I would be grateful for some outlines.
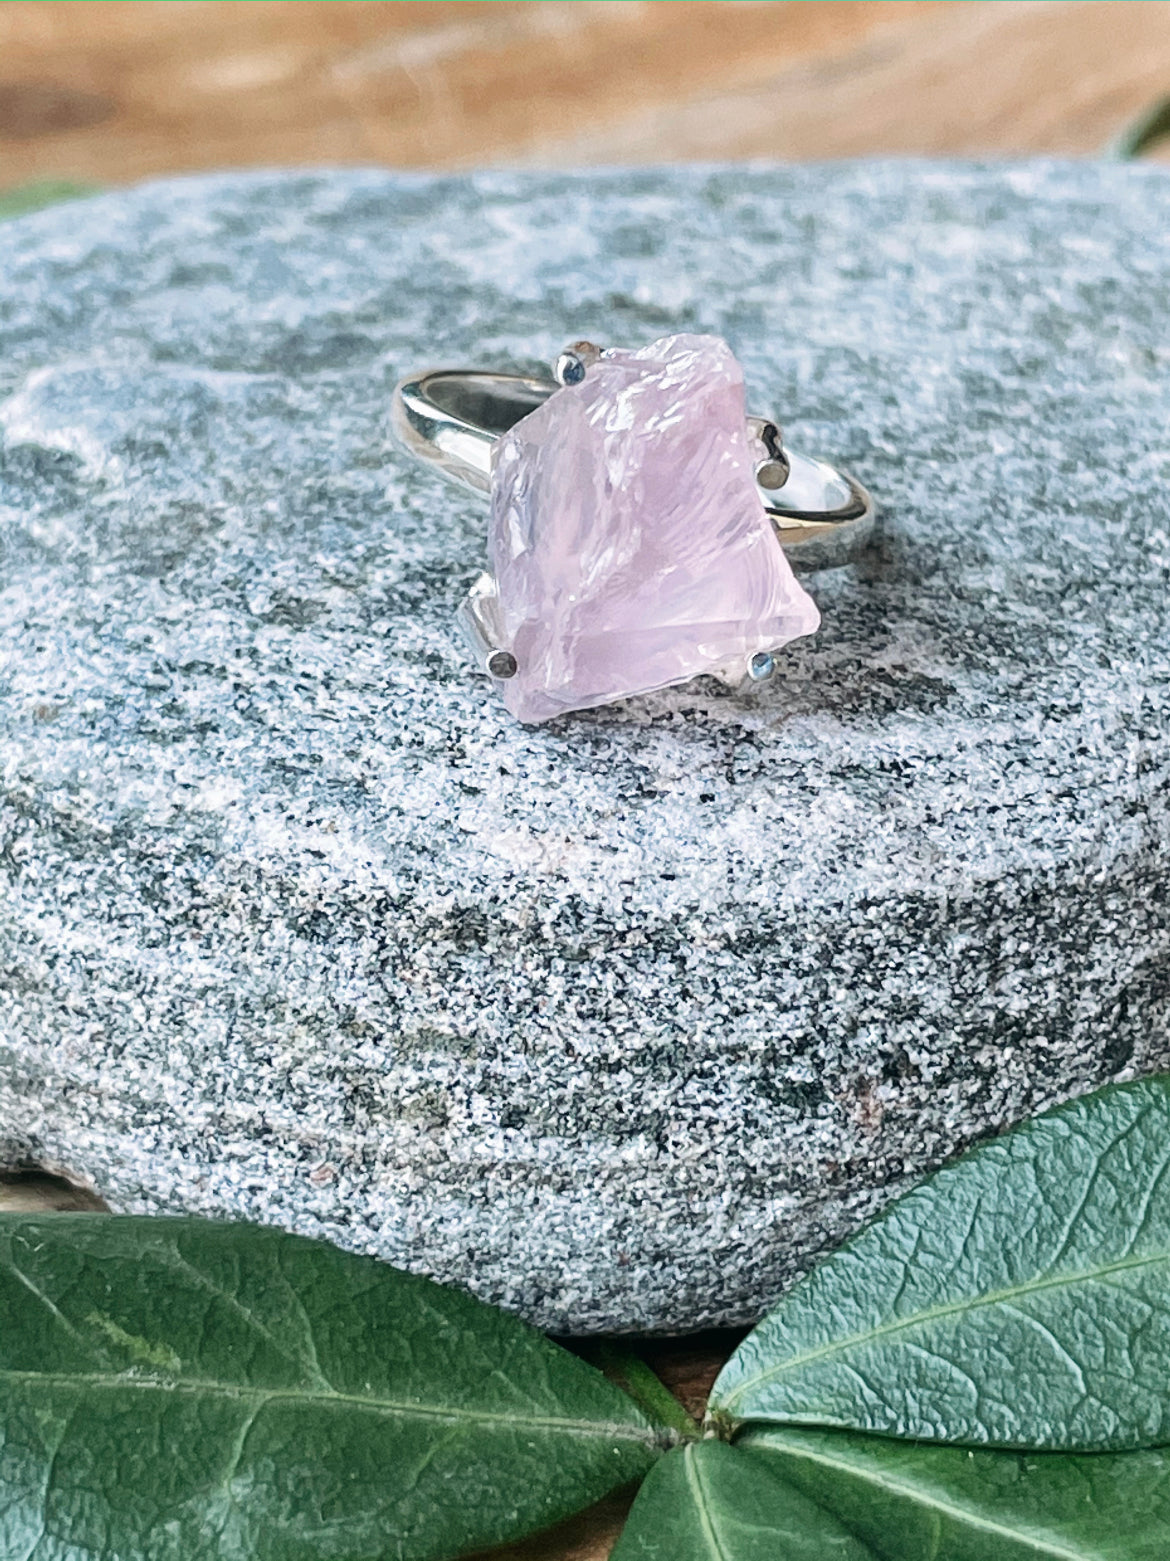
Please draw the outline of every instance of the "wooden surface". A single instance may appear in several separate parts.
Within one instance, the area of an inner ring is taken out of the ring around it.
[[[491,3],[142,3],[0,2],[0,190],[45,177],[121,182],[159,173],[245,165],[360,163],[442,167],[754,157],[811,158],[878,154],[1094,153],[1170,88],[1170,5],[1161,0],[950,0],[838,3]]]

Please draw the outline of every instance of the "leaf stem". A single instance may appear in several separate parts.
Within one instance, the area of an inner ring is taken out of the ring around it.
[[[667,1427],[685,1441],[698,1440],[702,1433],[698,1424],[640,1356],[633,1351],[609,1340],[603,1340],[597,1346],[597,1364],[604,1374],[626,1392],[658,1426]]]
[[[742,1424],[721,1409],[709,1410],[703,1423],[703,1434],[705,1439],[714,1438],[729,1443],[734,1441]]]

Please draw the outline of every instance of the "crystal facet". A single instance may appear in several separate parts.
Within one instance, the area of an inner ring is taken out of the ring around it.
[[[818,609],[793,576],[758,493],[746,426],[742,371],[725,342],[707,335],[675,335],[638,350],[613,350],[588,367],[582,382],[564,386],[502,436],[495,447],[489,553],[496,586],[495,620],[518,671],[498,688],[510,712],[532,723],[736,666],[745,673],[753,657],[816,630]]]

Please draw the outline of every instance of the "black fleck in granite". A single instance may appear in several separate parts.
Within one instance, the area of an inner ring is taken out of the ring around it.
[[[361,172],[170,181],[0,226],[0,1159],[67,1167],[121,1209],[199,1211],[279,1222],[456,1282],[554,1329],[681,1329],[753,1318],[800,1269],[912,1177],[970,1140],[1097,1082],[1170,1063],[1167,876],[1170,779],[1170,180],[1163,169],[1084,164],[981,168],[903,164],[428,178]],[[467,670],[450,615],[483,556],[486,515],[388,446],[387,399],[399,374],[431,362],[536,365],[576,336],[634,345],[676,328],[724,333],[745,362],[753,405],[779,414],[795,443],[850,465],[881,500],[885,534],[859,566],[810,576],[824,630],[782,655],[781,676],[745,701],[703,684],[527,730]]]

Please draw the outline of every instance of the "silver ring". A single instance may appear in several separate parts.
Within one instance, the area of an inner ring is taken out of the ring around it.
[[[686,525],[688,502],[702,518],[712,482],[722,496],[729,480],[738,547],[747,539],[746,556],[775,576],[847,563],[873,529],[872,497],[851,475],[787,447],[776,421],[743,413],[741,372],[725,343],[714,337],[674,336],[631,352],[577,341],[558,357],[552,378],[472,369],[436,369],[408,375],[394,389],[393,432],[409,453],[461,489],[493,496],[493,520],[489,543],[495,573],[478,577],[461,607],[460,621],[480,668],[495,679],[507,705],[523,720],[538,720],[684,681],[706,671],[734,685],[771,676],[781,645],[811,630],[792,621],[766,644],[769,598],[763,590],[761,636],[743,632],[742,603],[733,588],[727,603],[741,629],[709,634],[696,598],[703,570],[683,583],[681,569],[659,568],[665,592],[690,591],[679,610],[695,613],[696,654],[648,654],[640,672],[577,675],[563,664],[570,640],[586,645],[583,660],[603,663],[619,649],[601,644],[606,616],[624,626],[613,632],[633,642],[659,613],[652,601],[645,616],[613,609],[612,592],[644,597],[648,584],[619,571],[600,584],[589,554],[614,551],[607,525],[631,538],[631,495],[650,468],[658,469],[642,511],[660,508],[674,526]],[[529,581],[540,548],[556,550],[548,535],[580,499],[571,475],[572,463],[599,459],[622,469],[621,495],[594,493],[585,533],[579,525],[553,562],[545,602]],[[609,613],[589,613],[589,589],[609,591]],[[781,546],[768,549],[751,530],[756,514]],[[578,563],[582,573],[580,593],[568,588]],[[525,588],[506,599],[518,569]],[[570,433],[580,449],[562,447]],[[654,556],[652,534],[642,553]],[[542,502],[557,514],[538,514]],[[654,529],[637,522],[639,536]]]

